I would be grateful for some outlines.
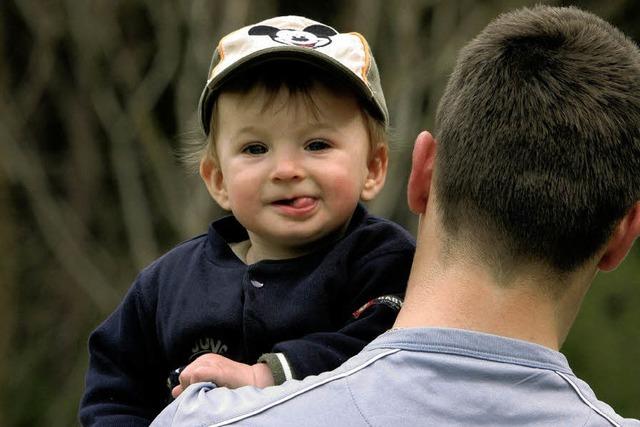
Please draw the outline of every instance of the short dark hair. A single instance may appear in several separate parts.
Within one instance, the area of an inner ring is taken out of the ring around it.
[[[564,8],[538,6],[502,14],[462,50],[439,106],[436,118],[436,137],[439,142],[436,163],[435,186],[439,209],[446,232],[452,237],[463,231],[467,236],[482,227],[493,240],[480,243],[494,245],[507,259],[540,261],[559,272],[570,272],[596,254],[605,244],[617,222],[640,197],[640,52],[637,46],[616,28],[592,14],[573,7]]]
[[[222,85],[219,91],[212,96],[211,103],[207,108],[210,113],[210,131],[207,139],[187,140],[183,143],[182,158],[189,169],[197,170],[197,166],[204,155],[210,155],[216,160],[215,145],[216,128],[220,125],[217,121],[217,99],[221,92],[249,93],[254,87],[261,86],[266,90],[267,96],[263,108],[268,108],[272,105],[280,89],[286,88],[293,99],[299,98],[314,114],[321,113],[318,108],[313,98],[313,89],[315,84],[321,84],[325,87],[338,93],[351,93],[358,101],[368,133],[371,152],[380,144],[388,145],[388,128],[384,119],[370,102],[362,98],[352,87],[353,83],[348,81],[340,76],[306,62],[286,60],[275,60],[249,67],[232,74]]]

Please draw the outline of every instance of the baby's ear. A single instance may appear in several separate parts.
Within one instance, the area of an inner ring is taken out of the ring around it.
[[[361,194],[361,199],[364,201],[369,201],[376,197],[384,185],[388,167],[388,150],[386,144],[378,144],[373,150],[368,162],[368,173]]]
[[[219,206],[226,210],[230,210],[228,194],[223,174],[216,161],[210,154],[206,154],[201,160],[199,169],[200,175],[213,199],[219,204]]]

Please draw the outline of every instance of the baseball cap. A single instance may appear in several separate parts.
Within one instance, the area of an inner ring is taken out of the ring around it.
[[[226,79],[240,69],[273,60],[301,61],[318,66],[332,73],[343,76],[384,121],[388,126],[388,112],[381,85],[378,69],[367,42],[363,36],[357,33],[339,33],[331,27],[301,16],[279,16],[236,30],[221,39],[213,55],[206,84],[201,95],[198,107],[198,112],[203,130],[208,135],[212,103],[216,92],[223,86]]]

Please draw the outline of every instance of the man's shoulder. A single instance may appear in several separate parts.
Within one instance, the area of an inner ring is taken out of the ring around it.
[[[351,396],[348,384],[349,377],[361,373],[377,361],[399,351],[396,349],[374,349],[360,353],[335,370],[308,377],[303,380],[290,380],[279,386],[262,389],[251,387],[244,387],[237,389],[218,388],[208,383],[202,383],[191,386],[174,402],[164,410],[151,426],[183,426],[202,425],[219,426],[223,425],[266,426],[286,426],[295,425],[316,426],[337,425],[361,426],[369,425],[362,416]]]
[[[502,426],[523,425],[535,426],[564,425],[603,426],[637,426],[639,421],[621,418],[610,408],[595,398],[586,384],[579,381],[564,364],[559,354],[525,342],[468,331],[426,328],[391,331],[382,335],[336,370],[299,381],[290,381],[281,386],[261,390],[247,387],[234,390],[216,389],[206,383],[191,387],[162,413],[155,425],[241,425],[245,426],[260,425],[332,425],[339,426],[384,425],[404,426],[423,425],[467,426],[477,424],[479,419],[488,425]]]

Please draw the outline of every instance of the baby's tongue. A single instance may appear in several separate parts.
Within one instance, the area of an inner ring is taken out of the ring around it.
[[[293,200],[291,204],[294,208],[302,208],[307,207],[313,204],[314,203],[314,199],[310,197],[298,197]]]

